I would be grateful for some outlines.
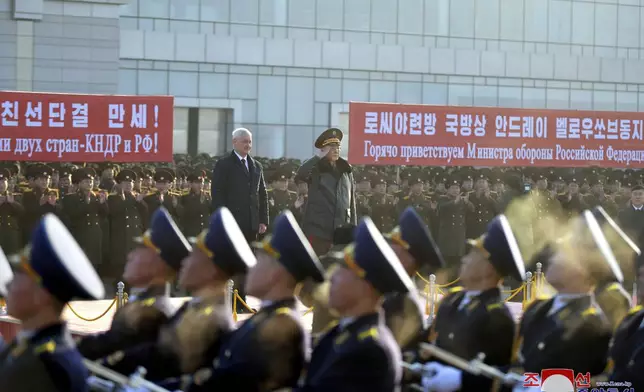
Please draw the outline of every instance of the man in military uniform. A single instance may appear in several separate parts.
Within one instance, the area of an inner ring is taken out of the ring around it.
[[[112,163],[106,163],[108,164],[98,166],[101,168],[101,174],[99,186],[98,185],[99,189],[104,190],[108,192],[112,192],[116,183],[114,179],[118,172],[119,168],[118,166]]]
[[[409,187],[409,193],[400,200],[398,204],[398,210],[400,215],[407,207],[413,207],[424,220],[425,224],[429,224],[431,221],[430,217],[436,205],[436,201],[429,198],[424,194],[424,183],[420,177],[413,177],[408,180]]]
[[[293,294],[296,284],[310,278],[321,283],[324,279],[324,271],[315,253],[300,228],[291,212],[286,210],[275,221],[273,234],[254,246],[258,248],[257,263],[248,273],[246,284],[247,293],[265,301],[265,305],[233,333],[221,347],[212,367],[205,377],[195,377],[187,392],[219,390],[252,391],[264,390],[269,391],[296,386],[308,358],[310,337],[302,325]],[[243,242],[243,238],[238,238],[235,242]]]
[[[110,228],[110,259],[101,272],[101,276],[108,282],[107,287],[113,287],[123,272],[127,256],[137,245],[134,239],[142,236],[145,230],[144,220],[147,215],[147,207],[143,199],[143,195],[133,192],[132,187],[137,175],[132,171],[124,168],[116,177],[117,184],[116,191],[109,195],[108,201]]]
[[[602,179],[598,176],[594,176],[589,179],[590,193],[584,197],[584,201],[588,208],[593,208],[599,206],[603,207],[612,217],[616,217],[618,213],[618,208],[614,200],[610,196],[606,195],[604,191],[604,187]]]
[[[181,196],[179,204],[181,206],[180,213],[180,225],[184,234],[188,237],[195,237],[208,227],[208,223],[212,212],[212,201],[209,195],[204,192],[204,176],[202,172],[195,172],[186,176],[186,182],[189,186],[188,192]]]
[[[370,199],[371,211],[371,218],[378,229],[382,232],[387,232],[393,229],[397,220],[397,208],[394,196],[386,193],[387,184],[383,178],[377,179]]]
[[[292,171],[281,168],[274,174],[273,187],[267,190],[269,207],[269,222],[273,222],[281,212],[287,209],[292,210],[297,199],[297,192],[290,191],[288,188],[289,178],[292,177]],[[269,231],[272,231],[270,224],[269,226]]]
[[[612,330],[605,316],[590,294],[597,282],[592,271],[601,268],[619,269],[614,258],[597,222],[590,211],[585,211],[577,220],[573,231],[563,242],[556,244],[551,257],[547,260],[545,276],[547,281],[558,293],[551,299],[536,299],[524,311],[520,324],[518,341],[515,345],[518,349],[515,365],[520,367],[514,371],[519,374],[533,373],[539,375],[543,369],[556,368],[574,369],[575,373],[598,375],[603,372],[607,364],[607,355]]]
[[[477,238],[484,233],[489,222],[500,212],[496,198],[496,194],[492,193],[489,188],[489,172],[483,170],[478,173],[474,191],[468,193],[468,201],[474,206],[474,211],[467,215],[467,220],[466,224],[467,230],[467,236],[470,238]]]
[[[108,213],[107,196],[104,192],[100,192],[97,196],[92,190],[92,186],[95,174],[93,169],[83,168],[76,171],[72,176],[73,183],[77,186],[77,191],[73,194],[66,196],[63,203],[62,210],[63,214],[67,219],[69,226],[71,232],[90,260],[96,266],[101,265],[103,255],[102,248],[103,232],[100,224],[102,219],[107,217]]]
[[[358,219],[365,216],[371,216],[371,208],[370,204],[371,190],[371,179],[368,173],[365,172],[358,176],[357,181],[356,196],[356,210]]]
[[[104,298],[104,289],[100,279],[82,250],[60,220],[54,214],[47,214],[36,224],[30,242],[23,255],[15,258],[15,275],[8,289],[7,302],[8,314],[21,321],[23,328],[14,340],[0,350],[0,377],[3,391],[20,392],[33,392],[86,391],[88,373],[82,361],[82,357],[74,346],[71,336],[61,317],[66,304],[73,299],[96,300]],[[1,256],[0,264],[7,261]],[[6,264],[0,270],[6,270]]]
[[[588,207],[580,193],[579,179],[574,174],[569,176],[568,181],[568,190],[563,194],[556,196],[562,207],[564,212],[568,219],[578,215]]]
[[[23,244],[27,243],[33,230],[42,216],[48,213],[54,213],[56,214],[60,212],[60,208],[57,203],[58,195],[57,191],[49,188],[50,178],[52,172],[50,168],[44,165],[35,165],[30,167],[26,175],[27,179],[31,181],[32,188],[24,191],[23,194],[22,203],[25,210],[21,224],[23,235]]]
[[[308,183],[302,181],[297,184],[297,197],[294,203],[294,207],[293,212],[298,222],[302,222],[304,215],[305,210],[308,200]]]
[[[0,169],[0,249],[2,249],[8,254],[15,254],[21,249],[21,237],[20,222],[24,213],[24,209],[20,201],[20,195],[16,195],[8,189],[8,181],[11,175],[9,169]]]
[[[481,237],[470,241],[471,249],[462,261],[460,280],[464,287],[452,288],[441,301],[435,320],[431,328],[430,341],[438,347],[467,361],[475,359],[481,353],[485,353],[485,363],[497,367],[506,368],[510,366],[512,358],[515,333],[515,325],[511,312],[504,302],[499,288],[505,276],[509,276],[521,280],[525,274],[525,268],[518,244],[507,219],[504,215],[499,215],[491,221],[486,232]],[[487,377],[474,375],[440,362],[431,362],[423,366],[425,372],[430,373],[423,376],[422,383],[426,390],[439,391],[464,391],[473,392],[493,390],[493,380]],[[419,356],[427,355],[421,352]]]
[[[634,391],[644,390],[644,372],[641,371],[643,364],[644,357],[639,354],[644,343],[644,307],[639,305],[632,308],[620,323],[613,336],[609,354],[610,360],[606,375],[613,381],[618,382],[628,381],[631,385]],[[640,255],[637,259],[638,301],[640,304],[644,302],[644,255]]]
[[[142,245],[129,253],[123,277],[130,288],[130,296],[127,304],[116,312],[109,330],[100,334],[87,336],[78,342],[78,349],[85,358],[92,360],[100,359],[120,350],[126,349],[137,344],[157,341],[160,327],[169,320],[173,310],[166,295],[166,283],[174,278],[178,272],[182,261],[190,253],[190,246],[165,209],[161,208],[155,212],[149,229],[142,238],[136,238]]]
[[[443,258],[426,225],[422,219],[412,207],[408,207],[400,217],[399,225],[390,233],[386,235],[392,248],[398,257],[404,269],[412,280],[425,266],[423,274],[433,273],[445,265]],[[386,295],[383,305],[387,325],[404,353],[414,348],[420,339],[425,337],[425,316],[416,291],[403,294],[393,293]],[[406,362],[411,362],[409,357]]]
[[[447,264],[448,269],[444,284],[451,281],[457,277],[461,259],[464,255],[467,236],[467,226],[466,217],[474,212],[474,206],[465,198],[461,196],[461,189],[459,177],[454,176],[445,182],[448,187],[447,195],[439,200],[437,208],[434,209],[437,224],[436,228],[438,235],[438,244]]]
[[[185,388],[183,375],[190,376],[205,366],[209,366],[213,356],[218,352],[223,340],[233,329],[233,322],[230,308],[226,306],[226,283],[233,275],[243,273],[257,261],[229,210],[222,208],[214,213],[208,227],[194,240],[194,246],[182,263],[178,282],[182,288],[193,293],[193,299],[185,303],[160,330],[158,339],[131,347],[123,351],[117,352],[104,359],[108,366],[124,374],[132,374],[140,365],[147,369],[146,379],[157,382],[161,382],[170,389]],[[181,248],[181,255],[187,253],[183,249],[184,244]]]
[[[326,334],[322,335],[315,348],[302,387],[295,391],[351,391],[390,392],[396,390],[401,380],[401,351],[392,334],[379,313],[382,296],[392,293],[406,294],[415,291],[412,281],[401,265],[396,255],[369,218],[363,218],[355,232],[355,242],[344,250],[343,265],[335,271],[331,279],[330,298],[330,305],[341,317],[338,323],[332,324]]]
[[[179,213],[178,215],[179,200],[177,196],[170,194],[169,190],[175,178],[175,176],[171,169],[158,169],[155,174],[154,180],[155,178],[156,191],[147,195],[143,199],[148,208],[148,216],[151,216],[156,210],[162,206],[166,208],[175,219],[178,219]]]

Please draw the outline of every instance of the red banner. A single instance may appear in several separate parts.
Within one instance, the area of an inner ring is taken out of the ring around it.
[[[524,166],[569,167],[597,166],[608,167],[644,167],[644,146],[643,142],[644,114],[633,112],[607,112],[564,110],[547,110],[475,107],[464,107],[350,102],[349,141],[349,161],[354,164],[450,166]]]
[[[172,161],[173,145],[173,96],[132,96],[88,95],[0,91],[0,161],[35,161],[52,162],[56,161],[79,162],[157,162]]]

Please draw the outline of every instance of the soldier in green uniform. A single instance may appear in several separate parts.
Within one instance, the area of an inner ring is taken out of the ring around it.
[[[631,194],[633,186],[635,186],[635,181],[629,176],[625,176],[620,179],[620,184],[621,184],[619,192],[613,197],[619,211],[629,206],[629,202],[631,198]]]
[[[102,250],[103,234],[101,226],[101,219],[106,218],[108,214],[107,195],[101,191],[98,195],[91,191],[95,175],[94,169],[84,168],[78,170],[73,174],[72,179],[73,183],[77,185],[78,189],[75,193],[66,196],[62,208],[63,215],[67,218],[69,225],[70,231],[81,247],[85,252],[92,264],[96,266],[101,265],[103,255]]]
[[[144,220],[147,215],[147,207],[143,199],[143,195],[133,192],[133,183],[137,175],[132,171],[124,168],[116,177],[117,184],[116,191],[109,195],[108,200],[110,227],[110,260],[104,267],[101,274],[104,280],[111,284],[106,284],[107,287],[114,287],[113,283],[119,279],[124,269],[127,254],[137,246],[135,239],[142,236],[145,230]]]
[[[18,253],[21,247],[21,240],[20,221],[24,212],[24,208],[20,202],[20,195],[16,196],[13,192],[8,190],[8,183],[11,173],[8,169],[0,169],[0,248],[9,255]]]
[[[590,177],[589,181],[590,189],[590,193],[583,198],[589,209],[599,206],[603,207],[611,217],[616,217],[618,212],[618,208],[613,199],[609,195],[605,194],[603,180],[598,175]]]
[[[285,167],[281,167],[274,174],[272,188],[267,190],[269,207],[269,222],[274,222],[275,218],[283,211],[287,209],[292,210],[298,197],[297,192],[289,191],[289,180],[292,176],[292,172]],[[271,225],[269,225],[269,231],[271,231]]]
[[[474,209],[473,213],[468,214],[467,219],[467,234],[468,238],[477,238],[485,232],[488,224],[495,216],[500,213],[496,194],[489,189],[489,171],[481,170],[476,177],[475,190],[468,194],[468,201],[473,204]]]
[[[557,196],[557,198],[563,209],[565,216],[569,219],[580,214],[583,210],[587,209],[586,203],[580,193],[579,179],[573,174],[567,180],[568,184],[566,192]]]
[[[189,186],[188,192],[181,196],[179,204],[182,206],[180,216],[180,225],[186,237],[195,237],[208,227],[208,223],[212,212],[212,202],[210,196],[204,192],[204,176],[202,172],[195,172],[186,176],[186,182]]]
[[[370,204],[371,190],[371,178],[367,173],[363,173],[357,177],[356,201],[356,205],[357,215],[358,219],[359,219],[365,216],[371,216],[371,208]]]
[[[398,204],[398,216],[408,207],[413,207],[420,216],[422,217],[425,224],[429,225],[431,220],[430,216],[432,212],[432,206],[436,203],[424,194],[424,184],[422,180],[419,176],[415,176],[408,179],[409,189],[409,193],[400,200]]]
[[[23,193],[22,203],[25,210],[21,224],[23,235],[23,245],[27,244],[33,230],[36,226],[42,216],[48,213],[60,214],[60,208],[57,202],[58,198],[58,191],[49,188],[50,178],[52,171],[48,166],[39,164],[29,167],[26,177],[31,182],[32,188],[26,189]]]
[[[178,217],[178,212],[177,208],[179,207],[178,198],[169,192],[172,184],[175,178],[175,174],[169,169],[158,169],[155,174],[154,179],[155,181],[156,191],[151,193],[144,197],[144,201],[148,208],[148,217],[152,215],[161,206],[165,207],[174,218]],[[146,219],[147,222],[150,219]]]
[[[387,185],[384,178],[380,177],[376,181],[370,200],[371,210],[371,218],[378,229],[382,232],[387,232],[392,231],[397,221],[397,205],[396,207],[394,196],[386,193]]]
[[[437,242],[448,267],[446,282],[451,282],[457,277],[460,264],[461,257],[465,255],[466,235],[467,231],[466,216],[474,212],[474,206],[465,198],[461,196],[461,180],[458,176],[453,176],[446,181],[447,189],[447,195],[439,199],[437,207],[434,207],[437,225],[429,228],[436,228],[438,238]]]

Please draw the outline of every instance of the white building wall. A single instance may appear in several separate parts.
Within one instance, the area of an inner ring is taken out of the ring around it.
[[[217,153],[228,147],[227,132],[235,126],[244,125],[255,131],[255,155],[305,158],[311,155],[313,140],[326,126],[346,124],[347,103],[351,100],[460,105],[637,111],[644,107],[644,31],[641,24],[644,8],[639,0],[603,0],[599,1],[563,0],[131,0],[129,5],[121,6],[119,92],[127,94],[175,94],[177,106],[234,109],[233,122],[224,129],[212,125],[218,112],[205,110],[200,126],[205,143],[199,143],[202,152]],[[182,135],[181,121],[177,121],[177,139]],[[179,152],[186,141],[175,140]]]

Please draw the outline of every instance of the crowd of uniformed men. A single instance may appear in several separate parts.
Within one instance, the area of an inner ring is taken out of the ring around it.
[[[277,160],[270,170],[271,235],[250,246],[227,208],[209,211],[206,162],[182,162],[171,169],[119,168],[109,164],[96,169],[38,165],[0,171],[0,227],[3,253],[21,252],[13,261],[14,280],[5,288],[11,272],[0,257],[0,292],[6,292],[7,311],[23,323],[21,335],[0,350],[1,391],[86,391],[88,378],[81,356],[127,376],[144,365],[147,379],[170,390],[205,391],[270,391],[286,388],[298,391],[397,391],[400,387],[430,391],[531,390],[545,368],[574,369],[578,388],[590,387],[599,381],[628,382],[637,390],[643,387],[644,309],[633,307],[621,284],[625,279],[638,280],[644,192],[638,171],[506,171],[423,168],[383,169],[365,167],[356,175],[358,204],[363,217],[357,227],[336,229],[333,250],[317,256],[297,223],[297,214],[305,203],[306,187],[290,183],[294,163]],[[106,256],[95,250],[107,242],[113,269],[133,288],[129,302],[117,311],[109,331],[80,339],[74,347],[60,318],[64,304],[74,298],[97,299],[105,295],[98,276]],[[517,327],[499,288],[505,277],[521,281],[537,260],[545,265],[545,279],[555,293],[553,297],[536,299],[527,306]],[[446,293],[428,327],[411,278],[419,271],[434,272],[458,264],[459,286]],[[262,308],[236,327],[224,302],[226,281],[246,272],[246,293],[262,300]],[[303,302],[327,309],[335,321],[311,340],[296,308],[296,292]],[[541,228],[530,243],[538,251],[525,258],[523,233],[530,228],[509,209],[518,203],[535,211],[528,226]],[[194,298],[173,313],[163,288],[173,279]],[[443,353],[468,361],[483,357],[501,376],[452,360]],[[553,225],[547,231],[535,223],[552,218]],[[93,389],[104,383],[99,379],[89,378]]]
[[[176,155],[174,164],[157,166],[101,164],[89,165],[0,163],[0,246],[9,253],[16,252],[24,246],[40,217],[49,211],[60,216],[110,287],[120,277],[128,252],[136,246],[132,239],[142,235],[154,211],[164,205],[187,237],[194,237],[205,227],[213,210],[209,182],[216,158],[203,155],[194,158]],[[644,227],[644,219],[638,219],[638,210],[631,208],[631,204],[641,205],[644,196],[642,190],[631,191],[643,183],[644,171],[589,168],[583,170],[531,168],[520,170],[425,167],[354,166],[357,217],[370,216],[381,231],[388,232],[395,226],[399,214],[408,206],[414,207],[429,226],[448,265],[454,267],[448,277],[454,279],[455,269],[466,250],[465,240],[481,235],[493,217],[504,211],[511,200],[527,192],[541,197],[535,199],[534,212],[537,217],[569,217],[585,209],[601,206],[632,235],[638,235]],[[306,182],[295,183],[294,174],[299,166],[297,160],[281,159],[273,160],[257,158],[264,166],[268,192],[270,222],[284,209],[290,209],[300,222],[308,193]]]

